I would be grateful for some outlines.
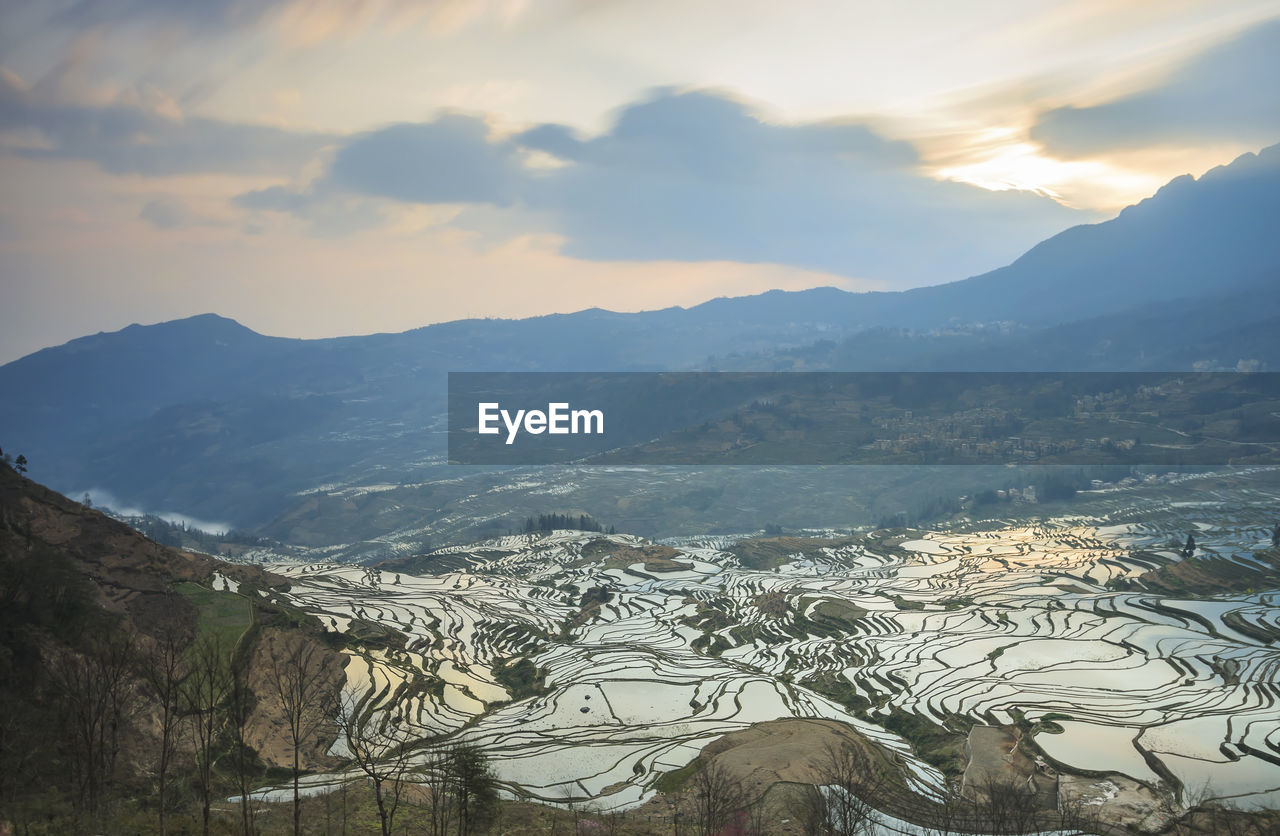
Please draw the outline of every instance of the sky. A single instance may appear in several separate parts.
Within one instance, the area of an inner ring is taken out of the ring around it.
[[[1195,175],[1280,140],[1280,0],[1019,0],[820,1],[516,0],[4,0],[0,19],[0,362],[89,333],[209,312],[227,315],[264,334],[313,337],[401,330],[463,317],[518,317],[596,307],[641,311],[781,288],[899,289],[957,280],[1005,265],[1039,241],[1075,224],[1102,222],[1184,172]]]

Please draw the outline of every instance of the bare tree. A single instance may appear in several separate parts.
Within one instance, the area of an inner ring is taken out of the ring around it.
[[[621,833],[625,818],[623,811],[607,808],[601,803],[597,802],[586,807],[583,812],[587,816],[583,824],[574,829],[580,832],[584,826],[593,832],[600,833],[606,836],[616,836]]]
[[[253,808],[250,790],[251,779],[256,761],[256,756],[247,738],[248,729],[257,701],[249,682],[250,667],[242,661],[232,667],[226,704],[232,748],[232,764],[235,772],[240,799],[242,832],[247,836],[254,833]]]
[[[325,659],[325,650],[309,638],[276,634],[267,642],[267,686],[279,701],[292,749],[293,820],[295,836],[301,834],[300,772],[300,754],[303,744],[332,716],[335,706],[335,691]]]
[[[113,630],[91,641],[83,654],[65,653],[51,670],[52,681],[63,707],[68,738],[72,746],[72,771],[78,788],[80,808],[91,814],[97,814],[102,807],[108,787],[114,776],[116,761],[127,723],[136,704],[136,684],[134,676],[135,648],[132,637],[122,630]]]
[[[830,832],[825,799],[819,787],[813,786],[803,786],[797,788],[787,801],[786,808],[788,815],[797,825],[805,836],[821,836]]]
[[[1035,785],[1030,778],[1022,778],[1012,775],[999,776],[988,776],[984,782],[975,786],[976,798],[974,809],[979,826],[989,832],[1001,834],[1008,833],[1029,833],[1043,828],[1048,822]]]
[[[344,777],[340,790],[341,798],[342,836],[347,836],[348,814],[348,782]]]
[[[366,706],[354,696],[345,693],[339,700],[337,719],[340,733],[352,761],[371,781],[379,816],[382,836],[391,836],[411,758],[411,738],[385,715]]]
[[[751,804],[747,810],[746,832],[752,836],[764,836],[769,822],[769,811],[766,805],[766,796],[762,795]]]
[[[672,830],[673,836],[684,836],[689,826],[688,816],[683,813],[690,794],[688,788],[678,793],[672,806]]]
[[[1090,804],[1081,796],[1067,801],[1060,796],[1058,800],[1058,819],[1056,827],[1066,831],[1077,831],[1085,833],[1097,833],[1101,827],[1101,804],[1097,802]]]
[[[182,683],[182,700],[184,712],[189,719],[189,727],[196,757],[197,779],[201,791],[203,834],[209,834],[213,784],[212,766],[214,742],[224,720],[224,701],[228,691],[230,678],[224,644],[215,633],[198,638],[189,652],[189,672]]]
[[[623,811],[619,810],[608,810],[600,813],[598,818],[604,830],[605,836],[617,836],[622,833],[622,829],[625,822],[625,815]]]
[[[729,824],[735,814],[746,805],[747,799],[745,788],[718,760],[708,759],[689,779],[694,815],[700,833],[706,836],[717,834]]]
[[[580,797],[577,795],[573,785],[569,783],[561,784],[558,793],[560,800],[558,804],[570,814],[570,824],[572,833],[578,834],[582,817],[582,805]],[[558,818],[552,821],[558,822]]]
[[[839,832],[846,834],[870,833],[873,828],[875,810],[871,800],[880,796],[885,786],[885,779],[882,771],[862,750],[850,745],[827,744],[821,768],[827,788],[824,794],[829,818]]]
[[[32,790],[41,785],[43,777],[41,768],[46,761],[48,745],[47,733],[44,728],[48,715],[35,709],[24,701],[13,699],[0,688],[0,810],[20,821],[26,818],[25,807],[34,794]]]
[[[788,810],[798,821],[806,834],[863,834],[873,832],[875,823],[875,810],[872,801],[882,795],[886,784],[883,772],[861,749],[851,745],[837,745],[828,743],[817,766],[819,786],[793,799]]]
[[[1280,814],[1275,811],[1267,811],[1260,808],[1249,810],[1242,809],[1233,802],[1224,800],[1217,802],[1209,808],[1211,832],[1228,836],[1274,836],[1280,832]]]
[[[452,829],[453,806],[450,796],[449,756],[447,751],[442,748],[428,750],[423,756],[422,765],[423,788],[426,797],[431,827],[431,836],[446,836]]]
[[[157,768],[158,777],[157,794],[160,835],[167,834],[167,817],[169,802],[169,771],[175,756],[182,708],[181,687],[186,670],[182,657],[182,651],[187,638],[170,629],[160,637],[142,663],[142,673],[147,690],[158,712],[160,739]]]
[[[971,832],[976,823],[972,804],[959,793],[953,790],[949,785],[943,788],[942,796],[923,813],[929,836],[950,836],[954,834]]]

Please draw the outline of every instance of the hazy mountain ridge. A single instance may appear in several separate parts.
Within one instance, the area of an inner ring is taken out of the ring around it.
[[[1280,274],[1280,249],[1271,236],[1271,219],[1280,216],[1280,145],[1193,178],[1177,178],[1153,196],[1105,223],[1071,228],[1035,247],[1009,266],[959,282],[898,293],[848,293],[831,288],[714,300],[699,306],[620,314],[599,309],[519,320],[462,320],[394,334],[307,340],[263,336],[215,314],[86,337],[0,366],[0,389],[13,395],[0,404],[0,438],[9,449],[25,451],[41,479],[68,492],[103,489],[152,511],[176,510],[239,525],[260,525],[288,506],[290,495],[328,483],[418,481],[443,454],[443,437],[433,422],[444,411],[445,372],[465,370],[620,370],[718,368],[954,369],[1148,369],[1233,368],[1241,361],[1274,367],[1279,359],[1273,335],[1280,312],[1272,291]]]

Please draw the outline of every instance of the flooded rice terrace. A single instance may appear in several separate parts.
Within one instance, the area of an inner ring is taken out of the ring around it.
[[[846,722],[891,753],[912,789],[935,795],[944,777],[879,722],[895,709],[940,723],[956,715],[993,726],[1048,717],[1056,725],[1034,737],[1045,756],[1070,770],[1121,774],[1152,786],[1172,783],[1247,805],[1280,806],[1280,592],[1264,591],[1202,600],[1149,591],[1131,580],[1164,563],[1178,561],[1187,530],[1195,531],[1198,554],[1256,567],[1255,553],[1268,547],[1278,496],[1245,477],[1218,483],[1176,507],[1165,498],[1118,494],[1106,515],[990,525],[971,530],[876,532],[798,551],[773,567],[747,568],[722,537],[659,548],[637,537],[569,532],[509,537],[435,553],[444,571],[432,577],[326,564],[272,566],[294,583],[284,600],[318,616],[334,632],[366,621],[392,626],[409,638],[405,649],[348,654],[347,694],[422,737],[476,742],[492,753],[499,777],[514,793],[548,801],[589,797],[606,807],[632,806],[652,795],[657,778],[690,762],[706,744],[725,734],[776,718],[829,718]],[[494,674],[494,665],[520,656],[546,672],[542,692],[516,700]],[[857,715],[805,685],[839,676],[867,706]]]

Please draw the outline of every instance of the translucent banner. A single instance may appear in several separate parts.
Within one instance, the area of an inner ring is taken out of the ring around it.
[[[456,464],[745,465],[848,464],[1135,464],[1204,465],[1280,464],[1280,373],[844,373],[630,372],[626,373],[450,373],[449,378],[449,461]]]

